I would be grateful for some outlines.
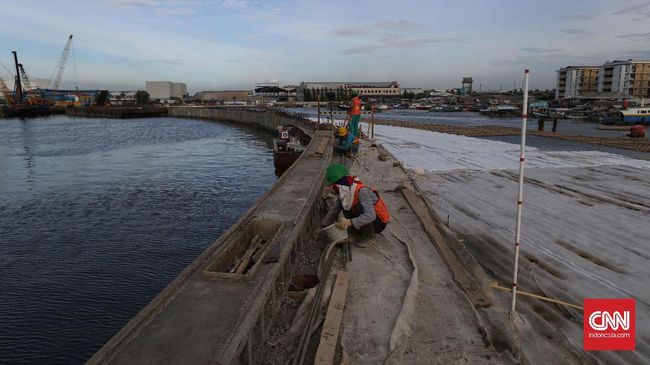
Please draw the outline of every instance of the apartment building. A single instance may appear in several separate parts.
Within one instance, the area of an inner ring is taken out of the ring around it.
[[[573,97],[589,93],[598,91],[598,78],[600,67],[598,66],[568,66],[556,71],[557,72],[556,91],[555,98],[557,99]]]
[[[617,61],[607,62],[601,66],[598,79],[598,91],[605,92],[615,92],[622,93],[641,98],[650,98],[650,61],[632,60],[630,59],[625,61]]]

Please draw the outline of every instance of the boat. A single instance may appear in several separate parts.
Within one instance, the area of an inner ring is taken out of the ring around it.
[[[650,106],[646,106],[644,107],[628,108],[606,114],[603,118],[601,123],[605,125],[632,125],[637,124],[646,125],[650,125]]]
[[[490,117],[516,117],[521,115],[521,110],[514,106],[509,104],[499,104],[501,105],[492,106],[485,109],[480,110],[480,114],[486,115]]]
[[[427,110],[427,111],[431,109],[432,107],[429,105],[416,105],[415,108],[417,110]]]
[[[294,126],[284,126],[277,129],[277,138],[273,138],[274,162],[275,172],[278,177],[282,175],[300,156],[311,139],[301,129]]]
[[[435,106],[430,109],[430,112],[454,112],[463,111],[460,107],[452,105],[438,105],[440,106]]]
[[[45,116],[57,114],[64,114],[66,109],[59,107],[51,105],[19,105],[17,104],[12,106],[4,106],[0,108],[0,118],[11,118],[15,117],[19,118],[32,117]]]
[[[386,104],[377,104],[376,106],[376,110],[388,110],[389,108],[390,107]]]

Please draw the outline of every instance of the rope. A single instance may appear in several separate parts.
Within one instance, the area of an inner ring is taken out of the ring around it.
[[[537,299],[554,303],[570,307],[581,310],[584,310],[584,308],[576,304],[570,303],[556,299],[551,298],[519,290],[515,293],[518,295],[531,297]],[[492,283],[490,286],[495,289],[497,289],[508,292],[512,292],[511,288],[501,286],[497,283]]]

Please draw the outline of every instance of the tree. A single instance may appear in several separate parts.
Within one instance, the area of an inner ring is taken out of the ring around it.
[[[136,91],[135,96],[136,103],[139,105],[145,105],[149,102],[150,98],[150,96],[148,92],[147,91],[139,90],[140,91]]]
[[[307,101],[312,101],[312,96],[311,91],[307,88],[305,88],[303,92],[304,100]]]

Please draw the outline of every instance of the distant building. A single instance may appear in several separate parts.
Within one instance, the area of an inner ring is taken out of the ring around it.
[[[296,91],[296,99],[302,101],[304,100],[305,90],[310,90],[307,92],[313,94],[316,92],[320,93],[321,90],[338,93],[344,92],[348,92],[353,90],[358,92],[362,97],[398,97],[401,95],[399,83],[396,81],[391,81],[389,82],[302,82]]]
[[[132,103],[136,101],[135,95],[137,91],[109,91],[109,99],[112,105],[120,105]]]
[[[169,81],[146,81],[145,88],[151,99],[158,99],[162,100],[175,99],[181,99],[187,95],[187,87],[185,83],[177,83]]]
[[[555,98],[558,99],[575,97],[587,93],[591,93],[597,91],[598,83],[599,66],[568,66],[556,71],[557,73]]]
[[[473,81],[472,77],[463,77],[462,81],[461,92],[461,96],[471,95],[472,93]]]
[[[263,83],[257,83],[254,85],[253,94],[261,100],[270,101],[284,101],[288,100],[289,91],[279,86],[279,84],[274,82],[265,82]]]
[[[425,90],[421,88],[401,88],[400,91],[401,94],[410,93],[417,95],[425,92]]]
[[[286,90],[288,94],[289,99],[295,99],[299,86],[295,85],[287,85],[281,87]]]
[[[609,92],[627,94],[639,98],[650,98],[650,61],[630,60],[624,61],[617,61],[607,62],[600,67],[600,72],[598,78],[597,92]]]
[[[205,102],[238,103],[247,103],[253,99],[253,92],[245,90],[225,90],[221,91],[205,91],[197,92],[194,96],[194,98],[200,101]]]

